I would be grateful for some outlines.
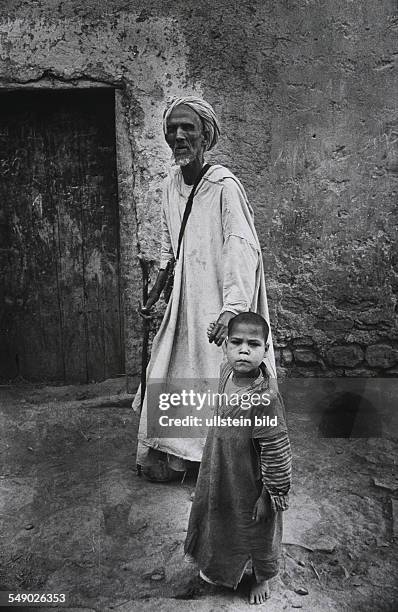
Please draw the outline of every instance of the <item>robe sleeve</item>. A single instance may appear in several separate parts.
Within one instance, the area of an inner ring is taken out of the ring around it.
[[[223,239],[223,306],[220,312],[230,311],[236,314],[249,310],[253,300],[256,283],[256,271],[259,261],[259,252],[243,210],[244,205],[243,195],[233,180],[226,180],[222,192],[222,217]]]
[[[288,507],[288,495],[291,483],[291,451],[289,439],[287,433],[282,432],[270,439],[260,439],[259,441],[261,452],[261,468],[263,485],[270,497],[272,507],[274,511],[286,510]]]
[[[165,208],[165,204],[166,190],[164,190],[162,207],[161,220],[161,242],[160,265],[160,269],[165,269],[170,261],[174,256],[172,246]]]

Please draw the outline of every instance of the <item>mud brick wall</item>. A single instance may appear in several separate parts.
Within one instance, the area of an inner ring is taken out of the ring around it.
[[[141,293],[141,277],[136,255],[140,252],[151,261],[155,272],[159,248],[160,183],[171,157],[161,135],[161,115],[165,102],[175,95],[195,92],[212,102],[222,123],[222,139],[208,160],[226,164],[244,183],[253,206],[265,264],[272,323],[281,372],[290,375],[398,375],[398,333],[396,317],[397,269],[397,226],[398,132],[396,63],[398,19],[394,0],[280,0],[220,1],[168,0],[75,0],[3,0],[0,9],[0,85],[4,87],[19,85],[52,86],[95,82],[117,87],[117,116],[119,183],[125,312],[127,370],[131,375],[139,371],[141,325],[134,313]]]

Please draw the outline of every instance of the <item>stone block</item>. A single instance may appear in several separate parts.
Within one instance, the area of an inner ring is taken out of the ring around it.
[[[362,349],[357,345],[352,345],[348,346],[335,346],[331,348],[327,352],[327,358],[329,362],[332,366],[353,367],[362,362],[364,357]]]
[[[379,308],[370,309],[366,310],[358,315],[358,319],[363,323],[367,325],[376,325],[382,322],[388,322],[389,317],[387,317],[385,311]]]
[[[370,345],[376,343],[379,339],[379,335],[377,330],[357,330],[353,330],[344,337],[344,340],[348,343]]]
[[[363,368],[359,367],[361,368],[351,368],[347,370],[344,371],[344,375],[348,377],[363,378],[377,377],[378,375],[376,371],[368,368]]]
[[[287,349],[283,349],[282,352],[282,360],[283,364],[288,364],[292,363],[293,359],[293,354],[291,350]]]
[[[368,364],[372,367],[380,368],[385,369],[392,367],[396,363],[398,359],[398,351],[394,349],[391,346],[384,344],[370,346],[366,349],[365,358]]]
[[[320,360],[318,356],[312,351],[308,349],[302,348],[294,350],[294,358],[296,363],[308,365],[309,364],[317,364]]]
[[[354,325],[353,320],[349,319],[328,319],[326,320],[321,320],[316,324],[317,328],[321,329],[327,332],[334,331],[332,332],[346,331],[350,330]]]

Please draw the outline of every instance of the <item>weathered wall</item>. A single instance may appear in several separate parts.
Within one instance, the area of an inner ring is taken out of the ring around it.
[[[209,158],[228,165],[242,179],[254,208],[265,261],[272,323],[282,368],[290,374],[325,373],[360,375],[398,375],[398,331],[396,322],[397,262],[396,244],[397,226],[398,130],[396,65],[398,20],[394,0],[306,0],[240,1],[148,0],[99,2],[95,0],[4,0],[0,10],[0,84],[40,82],[43,77],[67,81],[92,80],[117,85],[118,132],[122,244],[125,275],[127,356],[128,372],[138,372],[140,324],[134,313],[140,294],[140,271],[136,261],[138,252],[155,261],[158,252],[159,186],[170,156],[161,134],[161,114],[166,100],[183,92],[196,92],[208,99],[219,113],[223,130],[222,140]]]

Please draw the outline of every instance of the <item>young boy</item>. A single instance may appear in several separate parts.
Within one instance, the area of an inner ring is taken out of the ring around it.
[[[287,508],[291,474],[291,453],[282,404],[278,392],[273,389],[263,360],[267,350],[268,325],[261,315],[249,312],[240,314],[229,321],[226,350],[227,362],[221,366],[219,392],[227,396],[215,410],[215,415],[227,422],[227,417],[249,419],[246,424],[233,427],[222,425],[209,428],[190,516],[184,552],[198,563],[201,578],[207,582],[236,589],[251,559],[253,579],[249,601],[254,604],[263,603],[269,595],[268,580],[277,574],[282,534],[282,511]]]

